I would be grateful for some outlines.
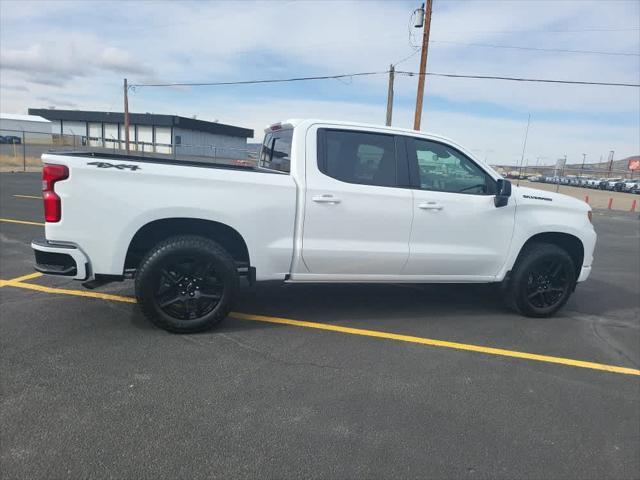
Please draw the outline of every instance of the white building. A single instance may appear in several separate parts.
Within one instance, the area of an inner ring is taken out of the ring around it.
[[[246,157],[247,138],[253,137],[253,130],[224,124],[171,115],[129,113],[129,132],[130,150],[147,153],[174,154],[181,156],[232,158],[242,158]],[[85,111],[29,108],[29,114],[42,116],[51,122],[53,135],[80,137],[83,144],[92,147],[114,149],[125,149],[125,137],[124,114],[119,112]]]
[[[52,140],[52,125],[50,121],[40,116],[34,115],[22,115],[16,114],[0,113],[0,135],[5,136],[14,136],[19,138],[26,143],[34,144],[39,143],[46,144],[50,144]]]

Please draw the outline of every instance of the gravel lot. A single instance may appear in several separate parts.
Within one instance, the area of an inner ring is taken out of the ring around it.
[[[133,304],[121,299],[133,295],[132,282],[103,286],[98,292],[118,295],[120,300],[79,296],[76,291],[86,292],[78,283],[58,278],[35,277],[18,284],[0,284],[1,405],[0,410],[0,475],[4,478],[495,478],[638,479],[640,470],[640,375],[606,371],[584,366],[465,350],[464,345],[490,347],[627,368],[640,374],[640,236],[638,214],[596,211],[594,222],[599,237],[592,277],[579,288],[559,317],[543,320],[520,317],[505,309],[490,287],[482,286],[397,286],[265,285],[244,291],[237,310],[249,314],[315,322],[335,331],[255,320],[227,319],[218,330],[191,336],[171,335],[148,324]],[[38,174],[0,174],[0,279],[7,281],[33,272],[29,240],[43,235],[41,206]],[[373,337],[339,328],[343,327],[454,342],[462,347]]]

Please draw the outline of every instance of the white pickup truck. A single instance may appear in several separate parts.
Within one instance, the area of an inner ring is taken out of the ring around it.
[[[154,324],[173,332],[193,332],[211,328],[229,313],[240,283],[273,280],[289,282],[410,283],[498,283],[509,304],[522,314],[537,317],[550,316],[565,304],[577,284],[589,277],[596,237],[588,204],[565,195],[513,186],[459,145],[447,139],[410,130],[333,121],[291,120],[267,128],[256,168],[98,153],[50,153],[43,155],[43,191],[47,239],[33,241],[37,271],[73,277],[89,288],[118,279],[135,278],[136,297],[143,312]]]

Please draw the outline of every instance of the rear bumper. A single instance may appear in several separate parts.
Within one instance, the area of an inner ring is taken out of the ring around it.
[[[42,273],[56,275],[71,277],[78,280],[87,280],[90,271],[88,258],[76,245],[70,244],[53,243],[43,239],[32,240],[31,246],[34,251],[35,257],[35,263],[34,268]]]

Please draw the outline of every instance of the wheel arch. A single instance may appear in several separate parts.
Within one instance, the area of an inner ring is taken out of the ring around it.
[[[231,226],[217,221],[184,217],[175,217],[154,220],[139,228],[130,241],[125,258],[124,270],[137,268],[141,260],[152,247],[161,241],[176,235],[198,235],[215,241],[229,253],[237,264],[248,267],[250,266],[249,250],[246,242],[240,233]]]
[[[529,246],[535,243],[546,243],[555,245],[566,251],[570,256],[574,264],[577,279],[579,275],[584,261],[584,244],[580,238],[572,234],[561,232],[543,232],[531,236],[525,241],[520,250],[513,266],[514,269],[523,254]]]

